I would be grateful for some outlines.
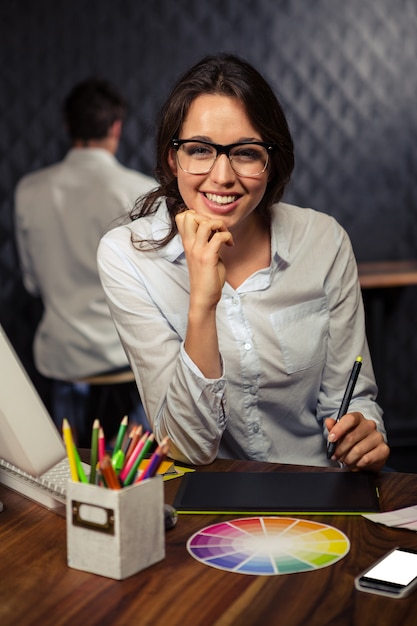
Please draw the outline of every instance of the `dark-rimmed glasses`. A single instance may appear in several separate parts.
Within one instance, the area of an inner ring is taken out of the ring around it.
[[[227,156],[234,171],[237,175],[245,177],[256,177],[264,173],[268,165],[270,152],[275,148],[275,144],[270,144],[263,142],[240,142],[227,145],[221,145],[206,141],[187,139],[172,139],[172,146],[176,150],[178,163],[180,167],[184,172],[197,175],[209,173],[213,167],[218,157],[223,153]]]

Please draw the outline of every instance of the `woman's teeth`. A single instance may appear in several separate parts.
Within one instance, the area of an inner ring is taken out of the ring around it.
[[[237,199],[237,196],[233,195],[226,196],[213,194],[209,193],[204,194],[208,200],[217,204],[224,205],[229,204],[233,202]]]

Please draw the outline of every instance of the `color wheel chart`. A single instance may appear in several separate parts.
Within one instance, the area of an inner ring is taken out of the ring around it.
[[[255,575],[275,575],[311,571],[331,565],[341,559],[349,552],[350,543],[346,535],[334,527],[311,521],[285,517],[253,517],[233,520],[212,525],[197,532],[187,541],[187,550],[197,560],[214,568],[237,573]]]

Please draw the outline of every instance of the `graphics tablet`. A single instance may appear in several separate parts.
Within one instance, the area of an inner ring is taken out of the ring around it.
[[[330,514],[358,514],[366,512],[379,511],[378,494],[374,476],[367,473],[335,472],[274,472],[262,473],[238,472],[196,472],[184,475],[173,505],[179,513],[221,513],[234,514],[238,513],[275,514],[309,514],[313,513]]]

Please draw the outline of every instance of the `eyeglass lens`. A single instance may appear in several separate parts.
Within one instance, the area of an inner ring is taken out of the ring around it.
[[[257,176],[264,172],[268,163],[268,153],[265,147],[260,145],[247,143],[230,148],[228,156],[232,167],[237,174],[244,176]],[[178,161],[181,168],[184,171],[191,174],[201,174],[208,173],[212,168],[218,156],[217,149],[209,144],[191,141],[187,141],[180,146],[177,152]]]

